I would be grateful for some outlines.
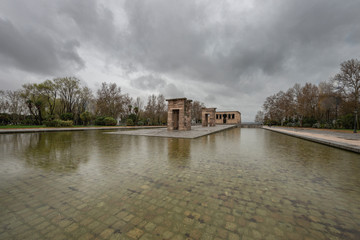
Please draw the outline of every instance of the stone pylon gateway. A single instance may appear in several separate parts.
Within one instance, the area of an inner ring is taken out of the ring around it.
[[[202,108],[202,126],[204,127],[208,127],[208,126],[212,127],[216,125],[215,115],[216,113],[216,108]]]
[[[180,131],[191,130],[191,120],[192,100],[188,100],[187,98],[176,98],[174,99],[167,99],[168,103],[168,122],[167,127],[168,131],[178,130]]]

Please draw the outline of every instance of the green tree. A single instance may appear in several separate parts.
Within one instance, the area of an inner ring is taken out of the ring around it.
[[[46,100],[40,89],[37,84],[24,84],[23,86],[23,90],[21,94],[21,96],[24,100],[25,101],[31,115],[33,115],[37,123],[37,124],[41,125],[43,120],[43,114],[45,110]]]
[[[92,117],[90,112],[86,111],[82,113],[81,112],[80,117],[83,123],[83,125],[87,126],[90,122]]]

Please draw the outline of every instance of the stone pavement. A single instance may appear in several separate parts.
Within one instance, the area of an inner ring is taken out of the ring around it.
[[[192,126],[192,129],[189,131],[169,131],[168,132],[166,128],[148,129],[143,129],[135,130],[123,131],[109,132],[106,134],[116,134],[127,135],[148,136],[157,137],[180,138],[186,138],[191,139],[200,137],[228,129],[237,127],[235,126],[237,125],[219,125],[212,127]]]
[[[328,130],[309,129],[299,128],[277,127],[271,127],[263,126],[264,129],[296,137],[315,142],[342,149],[358,153],[360,153],[360,133],[344,132],[339,132]]]
[[[308,240],[343,239],[360,239],[360,210],[359,206],[360,192],[360,165],[356,154],[320,146],[260,129],[234,129],[196,139],[134,137],[123,135],[107,135],[100,131],[85,131],[36,134],[1,134],[0,140],[0,239],[41,239],[64,240],[74,239],[147,240],[151,239],[188,240],[222,240],[259,239],[270,240],[285,239]],[[301,147],[295,146],[299,141],[303,143]],[[288,146],[294,146],[290,152]]]

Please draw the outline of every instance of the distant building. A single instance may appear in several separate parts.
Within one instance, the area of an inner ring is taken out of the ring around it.
[[[216,124],[233,124],[240,125],[241,123],[241,113],[238,111],[218,111],[220,112],[216,112]]]

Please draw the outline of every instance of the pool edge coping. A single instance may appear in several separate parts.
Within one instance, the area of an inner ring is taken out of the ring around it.
[[[321,138],[305,136],[300,134],[294,133],[284,129],[280,130],[275,128],[267,127],[263,126],[262,129],[268,130],[274,132],[290,136],[298,138],[317,143],[325,145],[332,147],[338,148],[344,150],[349,151],[360,154],[360,148],[349,144],[337,142]]]

